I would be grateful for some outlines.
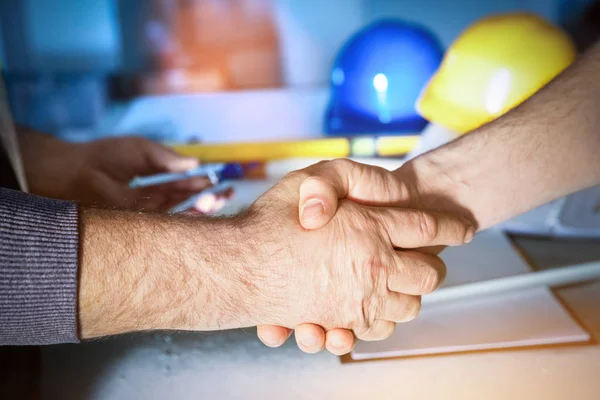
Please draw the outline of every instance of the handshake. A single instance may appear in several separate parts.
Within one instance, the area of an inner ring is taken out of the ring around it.
[[[201,215],[171,215],[100,209],[88,205],[107,204],[129,208],[133,205],[149,211],[162,209],[207,185],[201,178],[131,191],[127,184],[134,175],[183,170],[196,166],[198,161],[184,158],[161,146],[138,138],[109,139],[85,144],[68,144],[32,134],[24,159],[32,193],[80,201],[79,244],[78,319],[81,339],[151,329],[212,330],[258,326],[258,335],[267,346],[278,347],[295,331],[299,348],[311,354],[326,348],[335,355],[351,352],[355,339],[383,340],[393,333],[396,323],[414,319],[420,310],[420,296],[439,288],[445,276],[445,265],[437,255],[444,246],[460,245],[471,240],[476,230],[474,219],[457,204],[465,202],[463,188],[429,162],[411,161],[395,172],[342,159],[320,163],[289,174],[258,199],[244,214],[227,218],[208,218]],[[219,208],[223,199],[214,199],[212,208]],[[68,156],[43,159],[54,153]]]
[[[276,347],[282,345],[294,330],[298,346],[307,353],[319,352],[325,347],[333,354],[342,355],[352,350],[356,338],[363,340],[384,340],[393,333],[396,323],[410,321],[419,313],[421,296],[430,293],[440,286],[445,276],[445,265],[437,255],[444,246],[460,245],[471,241],[475,232],[475,222],[457,212],[447,213],[421,208],[425,203],[423,194],[409,172],[401,169],[393,173],[384,169],[340,159],[321,163],[289,174],[254,203],[247,214],[237,218],[236,224],[241,233],[238,245],[240,253],[251,252],[245,259],[255,261],[244,268],[249,274],[239,279],[248,286],[241,289],[252,306],[253,324],[258,324],[258,336],[267,346]]]
[[[335,355],[351,352],[355,340],[383,340],[392,334],[396,323],[414,319],[420,310],[420,296],[436,290],[445,278],[445,265],[437,255],[444,246],[462,245],[472,239],[477,228],[473,217],[458,205],[464,197],[461,186],[426,162],[411,161],[394,172],[342,159],[323,162],[289,174],[262,196],[244,214],[228,218],[209,218],[197,215],[170,215],[85,208],[87,204],[138,205],[148,210],[153,200],[156,209],[185,197],[208,183],[193,180],[157,187],[154,192],[128,189],[126,182],[134,175],[190,169],[196,161],[184,159],[161,146],[132,137],[81,144],[79,149],[56,149],[55,153],[76,157],[63,165],[52,160],[36,163],[27,161],[36,155],[27,153],[25,159],[32,192],[50,197],[80,200],[82,206],[80,214],[80,272],[78,310],[81,338],[87,338],[150,329],[216,330],[257,326],[260,339],[270,347],[281,346],[294,331],[300,349],[311,354],[326,348]],[[47,146],[77,146],[51,140]],[[43,186],[47,182],[56,182],[55,188]],[[53,176],[66,178],[59,183]]]

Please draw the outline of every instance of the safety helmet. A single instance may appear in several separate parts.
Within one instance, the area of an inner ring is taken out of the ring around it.
[[[500,116],[524,101],[550,81],[573,62],[576,56],[576,49],[570,38],[557,27],[534,15],[523,13],[514,13],[488,17],[474,24],[463,32],[447,51],[439,68],[425,87],[417,103],[417,110],[424,118],[459,133],[466,133]]]
[[[411,23],[394,20],[384,20],[372,24],[352,36],[340,51],[334,62],[331,75],[331,98],[325,117],[325,132],[330,135],[344,135],[366,133],[383,133],[416,132],[422,130],[427,122],[416,112],[415,103],[423,87],[436,70],[442,60],[443,50],[437,38],[424,28]]]

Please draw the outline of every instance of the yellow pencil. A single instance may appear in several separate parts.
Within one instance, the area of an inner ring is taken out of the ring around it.
[[[289,158],[309,158],[376,157],[400,156],[407,153],[415,147],[420,139],[419,135],[362,137],[352,138],[330,138],[296,141],[268,142],[177,145],[173,146],[174,150],[185,156],[197,157],[205,162],[241,162],[268,161]]]

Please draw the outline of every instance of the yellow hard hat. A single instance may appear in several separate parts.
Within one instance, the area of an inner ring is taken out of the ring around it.
[[[557,27],[534,15],[520,13],[488,17],[474,24],[461,34],[448,50],[440,66],[423,90],[417,103],[417,110],[425,119],[460,133],[466,133],[498,117],[527,99],[572,63],[576,56],[576,49],[570,38]]]

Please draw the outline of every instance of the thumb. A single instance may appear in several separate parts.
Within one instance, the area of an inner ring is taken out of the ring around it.
[[[309,177],[300,185],[300,196],[299,201],[300,219],[301,225],[306,229],[312,230],[320,228],[324,226],[332,219],[336,212],[338,204],[338,194],[335,188],[329,183],[317,177]]]
[[[336,213],[338,205],[338,199],[348,199],[361,204],[371,206],[387,206],[405,204],[410,200],[409,191],[405,185],[389,171],[382,168],[359,163],[344,159],[339,159],[331,161],[322,162],[309,167],[303,171],[309,175],[300,185],[299,198],[299,206],[300,222],[305,229],[317,229],[322,227],[330,221]]]
[[[146,147],[148,158],[151,164],[159,170],[169,172],[183,172],[198,167],[199,163],[198,159],[191,157],[186,157],[181,155],[169,148],[160,144],[148,141]]]

